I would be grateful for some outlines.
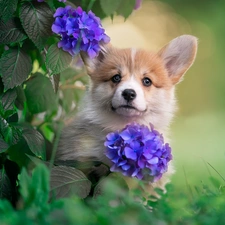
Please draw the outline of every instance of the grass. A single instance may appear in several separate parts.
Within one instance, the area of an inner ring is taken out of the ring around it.
[[[196,185],[203,183],[201,182],[208,183],[209,181],[208,177],[214,176],[221,180],[220,175],[225,177],[224,163],[225,161],[225,129],[222,125],[224,122],[224,113],[214,112],[205,112],[200,114],[191,116],[181,117],[176,118],[172,127],[172,143],[175,168],[176,168],[176,173],[173,177],[172,181],[175,185],[179,187],[183,186],[187,181]],[[210,165],[212,165],[220,174],[219,176],[217,173]]]

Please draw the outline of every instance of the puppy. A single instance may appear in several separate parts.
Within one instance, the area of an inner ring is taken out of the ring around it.
[[[109,44],[101,46],[101,50],[98,56],[91,60],[86,54],[82,53],[82,57],[86,67],[88,75],[90,76],[90,85],[83,101],[83,105],[81,110],[76,117],[73,123],[63,129],[59,143],[55,160],[99,161],[109,165],[111,164],[104,154],[104,142],[107,134],[123,128],[128,124],[134,122],[149,126],[149,122],[153,124],[156,130],[163,134],[165,141],[169,125],[173,117],[176,110],[175,89],[175,85],[181,81],[184,74],[190,67],[195,59],[197,48],[197,38],[190,35],[183,35],[174,39],[165,46],[157,53],[150,52],[133,48],[129,49],[118,49]],[[169,180],[169,175],[173,173],[173,168],[170,162],[168,170],[158,182],[148,185],[149,192],[156,187],[163,189],[165,185]]]

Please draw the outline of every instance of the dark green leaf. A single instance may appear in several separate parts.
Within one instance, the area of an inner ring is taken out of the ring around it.
[[[0,0],[0,18],[5,22],[6,22],[11,18],[13,17],[13,14],[16,10],[18,2],[18,0]]]
[[[121,1],[121,3],[116,12],[117,12],[117,14],[121,15],[126,19],[127,19],[134,9],[136,1],[134,0],[125,0]]]
[[[105,14],[109,16],[110,15],[114,13],[123,2],[123,0],[100,0],[100,3],[101,7]],[[126,4],[125,5],[126,7]]]
[[[36,1],[32,1],[34,2],[23,2],[21,6],[20,13],[20,18],[24,29],[28,36],[33,42],[40,50],[43,49],[48,37],[52,34],[51,28],[53,21],[53,13],[47,3],[39,3]]]
[[[36,73],[26,84],[25,94],[26,96],[28,108],[30,112],[34,114],[42,112],[49,110],[55,109],[56,105],[56,97],[51,83],[49,79],[41,74],[40,73]]]
[[[19,87],[16,87],[17,97],[15,103],[16,107],[21,110],[23,110],[25,101],[26,101],[26,97],[24,91],[24,90],[21,86],[17,86]]]
[[[54,45],[50,46],[50,47],[47,53],[46,58],[46,64],[47,68],[51,71],[52,74],[56,74],[61,72],[67,68],[71,63],[72,61],[72,57],[69,53],[64,51],[60,48],[59,49],[55,43]]]
[[[43,137],[37,130],[30,128],[24,128],[22,132],[22,135],[26,141],[32,153],[34,153],[37,157],[42,159],[45,160],[45,141]]]
[[[52,197],[53,196],[57,198],[67,197],[73,194],[75,194],[82,198],[86,198],[89,193],[91,189],[91,183],[84,174],[84,173],[79,170],[72,167],[61,166],[57,166],[52,168],[50,178],[50,184],[52,193]]]
[[[0,60],[0,73],[2,74],[2,78],[5,90],[12,88],[21,84],[26,80],[32,69],[32,63],[30,58],[28,54],[24,52],[19,48],[15,48],[17,49],[10,49],[5,52],[2,56]]]
[[[9,145],[5,142],[1,136],[0,137],[0,153],[4,152],[8,149]]]
[[[0,170],[0,199],[5,199],[5,198],[9,200],[11,200],[12,196],[12,188],[11,183],[6,173],[5,172],[4,168],[3,170]]]
[[[27,155],[32,154],[25,140],[22,138],[17,144],[13,145],[8,148],[7,152],[9,159],[17,164],[20,168],[25,167],[29,165],[30,165],[30,160],[27,156]]]
[[[0,133],[3,138],[7,144],[8,143],[9,145],[13,145],[17,143],[21,140],[22,134],[21,130],[18,128],[11,125],[4,119],[0,117]]]
[[[9,113],[12,115],[9,115],[7,119],[6,119],[8,123],[17,123],[19,119],[18,114],[16,110],[12,110],[14,111],[7,111],[6,114],[10,114]]]
[[[115,173],[111,173],[106,177],[102,178],[95,187],[93,196],[96,197],[100,195],[104,194],[104,189],[105,191],[106,186],[109,182],[112,183],[117,186],[121,188],[120,189],[124,191],[128,191],[129,189],[127,184],[125,180],[119,175]]]
[[[9,110],[13,110],[14,108],[14,103],[17,96],[16,90],[15,89],[11,89],[9,90],[3,94],[3,96],[1,98],[1,102],[2,106],[5,111]]]
[[[19,42],[23,40],[27,37],[19,23],[19,19],[18,21],[17,18],[13,18],[7,22],[6,23],[0,20],[0,44],[7,44]]]

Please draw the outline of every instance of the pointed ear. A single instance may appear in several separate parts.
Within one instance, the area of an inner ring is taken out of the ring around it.
[[[80,54],[83,61],[86,67],[88,73],[90,76],[93,72],[99,65],[104,59],[109,52],[112,47],[111,44],[107,43],[109,44],[100,44],[100,50],[97,56],[93,58],[90,58],[86,52],[81,52]]]
[[[177,82],[181,81],[182,77],[185,73],[190,67],[194,61],[196,55],[197,49],[197,38],[193,36],[189,35],[183,35],[174,39],[161,49],[158,53],[158,54],[163,60],[169,76],[174,84],[179,83]]]

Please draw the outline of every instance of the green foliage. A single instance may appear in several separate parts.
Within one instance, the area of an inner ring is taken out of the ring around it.
[[[24,168],[19,179],[21,198],[17,205],[17,209],[13,208],[8,200],[0,200],[0,219],[2,224],[44,224],[83,224],[81,225],[102,224],[113,225],[117,223],[126,225],[135,224],[171,224],[175,225],[184,224],[203,225],[220,224],[224,224],[225,220],[224,211],[225,203],[224,198],[225,196],[224,187],[219,179],[210,186],[203,185],[195,189],[197,190],[191,194],[188,192],[179,192],[172,186],[168,186],[168,192],[160,199],[156,201],[152,198],[148,200],[140,198],[140,190],[135,190],[129,194],[120,182],[115,182],[115,174],[102,183],[102,193],[96,197],[82,200],[74,196],[70,198],[64,198],[60,199],[50,198],[50,187],[49,185],[50,173],[47,167],[40,163],[33,171],[31,177]]]

